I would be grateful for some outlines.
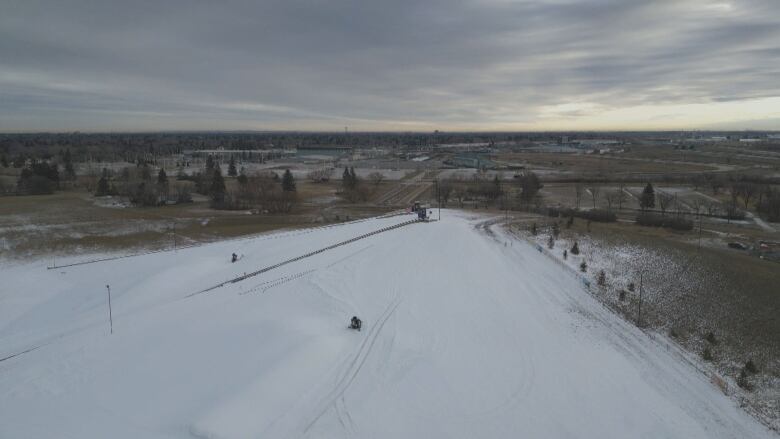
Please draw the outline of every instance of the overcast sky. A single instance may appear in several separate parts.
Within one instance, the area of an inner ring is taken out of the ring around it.
[[[295,129],[314,130],[464,130],[644,129],[744,128],[780,129],[780,0],[308,0],[203,1],[193,0],[114,0],[72,1],[0,0],[0,131],[251,130]]]

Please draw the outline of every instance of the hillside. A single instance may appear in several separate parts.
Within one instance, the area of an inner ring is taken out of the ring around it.
[[[333,245],[411,220],[412,216],[400,215],[308,230],[291,231],[197,247],[47,270],[45,262],[0,265],[0,437],[159,438],[414,437],[753,438],[776,437],[715,388],[687,357],[619,319],[584,291],[578,280],[524,241],[516,240],[486,218],[445,210],[442,221],[410,224],[337,246]],[[311,255],[239,281],[208,289],[226,281],[307,254]],[[109,334],[106,284],[111,286],[113,334]],[[353,314],[364,319],[361,333],[345,328]],[[234,265],[229,262],[233,251],[242,257]]]

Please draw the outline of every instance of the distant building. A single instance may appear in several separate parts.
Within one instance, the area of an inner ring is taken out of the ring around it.
[[[496,163],[492,161],[485,156],[480,154],[473,154],[463,153],[455,156],[446,162],[452,166],[480,169],[492,169],[496,167]]]

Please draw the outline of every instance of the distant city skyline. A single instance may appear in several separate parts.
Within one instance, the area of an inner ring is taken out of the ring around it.
[[[584,0],[467,0],[456,2],[440,0],[379,2],[338,0],[323,2],[287,0],[213,2],[174,0],[162,2],[4,0],[0,17],[0,132],[51,131],[288,130],[331,131],[397,131],[730,130],[780,130],[780,3],[776,0]]]

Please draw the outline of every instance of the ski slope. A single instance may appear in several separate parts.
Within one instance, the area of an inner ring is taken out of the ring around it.
[[[201,293],[210,286],[412,218],[405,215],[219,243],[181,250],[46,271],[46,261],[0,268],[0,438],[297,438],[301,437],[442,438],[507,437],[570,438],[766,438],[777,437],[738,408],[696,369],[608,311],[582,290],[577,280],[526,243],[514,240],[480,217],[444,210],[442,222],[411,224],[348,243],[243,280]],[[109,336],[106,284],[111,285],[114,334]],[[364,319],[361,333],[345,328],[353,314]],[[228,261],[232,252],[244,256],[233,265]]]

